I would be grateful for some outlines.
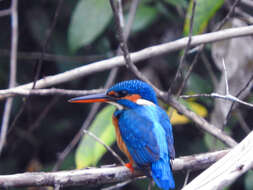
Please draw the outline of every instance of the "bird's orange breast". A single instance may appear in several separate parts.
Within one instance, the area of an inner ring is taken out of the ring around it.
[[[121,136],[118,124],[118,119],[114,116],[111,118],[113,119],[113,123],[115,128],[116,137],[118,146],[123,153],[127,156],[130,162],[131,163],[133,164],[134,163],[133,159],[128,150]]]

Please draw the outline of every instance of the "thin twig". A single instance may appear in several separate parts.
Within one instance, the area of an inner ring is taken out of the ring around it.
[[[199,58],[199,56],[203,50],[204,46],[201,46],[201,48],[197,53],[194,58],[194,59],[187,72],[178,91],[177,94],[178,97],[182,92],[185,86],[185,85],[189,78],[192,72],[195,65],[196,65]]]
[[[189,180],[189,177],[191,172],[192,171],[188,170],[187,169],[185,178],[184,182],[183,187],[186,186]]]
[[[17,60],[18,40],[18,0],[12,0],[11,9],[11,24],[12,28],[11,43],[11,48],[10,67],[10,75],[9,88],[13,88],[16,84],[16,80]],[[6,140],[7,131],[10,117],[13,98],[8,98],[5,105],[2,122],[1,128],[0,145],[0,155],[1,153],[3,148]]]
[[[253,73],[252,75],[244,87],[237,93],[235,97],[239,97],[249,86],[253,80]],[[227,122],[229,117],[230,117],[232,111],[235,104],[235,102],[233,102],[230,107],[230,108],[226,117],[225,124]]]
[[[7,16],[11,15],[11,9],[4,9],[6,10],[1,10],[0,13],[0,17]]]
[[[238,108],[235,113],[235,115],[240,125],[240,126],[246,134],[248,134],[252,131],[251,130],[247,123],[243,117],[241,112]]]
[[[227,15],[225,17],[215,28],[214,31],[216,31],[220,30],[225,23],[229,20],[234,12],[236,7],[241,0],[235,0]]]
[[[120,164],[124,166],[125,164],[125,162],[120,158],[118,154],[114,151],[100,139],[94,134],[93,133],[89,131],[84,129],[83,131],[86,135],[87,134],[93,138],[99,143],[105,147],[119,162]]]
[[[41,72],[42,67],[44,59],[44,55],[46,51],[49,41],[52,35],[52,33],[54,29],[57,22],[57,20],[59,16],[60,11],[63,3],[63,0],[59,0],[57,6],[53,19],[53,20],[49,29],[46,34],[46,37],[45,42],[42,49],[42,53],[37,65],[36,64],[36,68],[34,80],[32,88],[33,89],[35,88],[36,84],[37,81]]]
[[[225,94],[229,96],[230,95],[229,90],[228,81],[227,72],[225,64],[225,61],[223,57],[222,59],[222,63],[224,71],[224,75],[225,85]]]
[[[57,17],[58,19],[58,14],[59,12],[63,1],[61,0],[59,0],[55,15],[54,16],[53,22],[51,27],[52,27],[49,31],[48,36],[47,34],[47,39],[46,39],[43,51],[41,55],[41,59],[39,61],[38,67],[36,67],[37,69],[34,80],[31,84],[31,89],[34,89],[40,72],[41,66],[40,62],[43,61],[43,53],[45,52],[47,44],[49,40],[51,33],[52,32],[54,27],[56,23]],[[13,121],[11,125],[11,128],[13,128],[18,120],[19,118],[22,114],[26,107],[28,102],[29,102],[29,95],[26,99],[26,101],[24,101],[21,107],[18,112],[18,114],[16,114]]]
[[[96,103],[98,104],[94,104],[91,109],[88,116],[84,122],[81,128],[77,134],[76,132],[76,134],[69,144],[67,146],[58,156],[57,162],[55,164],[52,170],[52,171],[56,171],[59,170],[60,167],[66,157],[73,149],[79,141],[81,139],[83,132],[84,129],[88,128],[88,127],[93,120],[99,108],[100,104],[101,103]]]
[[[193,121],[197,124],[196,127],[207,132],[216,138],[220,140],[225,144],[231,147],[233,147],[237,144],[236,141],[221,130],[216,127],[208,122],[203,118],[199,116],[194,112],[188,109],[177,101],[177,99],[171,96],[169,96],[168,98],[167,93],[159,92],[161,94],[159,94],[162,100],[169,103],[172,107],[176,108],[177,111],[184,114],[187,117]]]
[[[188,37],[188,41],[183,53],[183,56],[181,56],[179,64],[175,75],[170,87],[169,86],[168,93],[171,94],[171,92],[172,88],[175,83],[176,80],[178,80],[179,75],[182,69],[182,67],[184,63],[185,59],[189,49],[190,49],[192,39],[192,35],[194,22],[194,18],[196,6],[196,0],[193,0],[192,9],[192,13],[190,19],[190,27]],[[182,92],[182,88],[184,85],[182,84],[178,91],[176,96],[178,97],[181,93]]]
[[[253,104],[245,102],[236,97],[229,94],[230,95],[223,95],[216,93],[213,93],[209,94],[202,94],[186,95],[181,95],[180,98],[188,99],[191,98],[199,97],[203,97],[218,98],[223,99],[225,100],[234,102],[239,103],[246,106],[250,108],[253,108]]]

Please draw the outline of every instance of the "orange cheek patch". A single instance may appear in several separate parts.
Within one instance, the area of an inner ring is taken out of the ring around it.
[[[140,100],[141,96],[137,94],[132,94],[134,95],[130,95],[123,98],[124,99],[131,100],[129,101],[136,102],[139,98]]]

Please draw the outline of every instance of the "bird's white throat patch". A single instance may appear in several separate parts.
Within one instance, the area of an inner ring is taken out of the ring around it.
[[[135,102],[139,105],[150,105],[154,106],[155,104],[152,102],[145,99],[139,99]]]
[[[123,108],[123,106],[115,102],[107,102],[117,107],[117,109],[122,110]]]

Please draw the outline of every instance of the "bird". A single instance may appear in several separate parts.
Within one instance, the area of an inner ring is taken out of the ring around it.
[[[84,103],[105,102],[113,105],[117,108],[113,114],[112,119],[115,129],[117,143],[120,150],[128,157],[129,161],[126,165],[133,173],[134,167],[141,168],[150,168],[152,178],[160,189],[166,190],[175,189],[175,184],[171,167],[171,160],[175,158],[174,140],[173,136],[172,127],[170,120],[167,114],[158,104],[157,97],[153,88],[148,83],[138,80],[127,80],[115,84],[104,93],[89,95],[70,99],[69,102],[74,103]]]

